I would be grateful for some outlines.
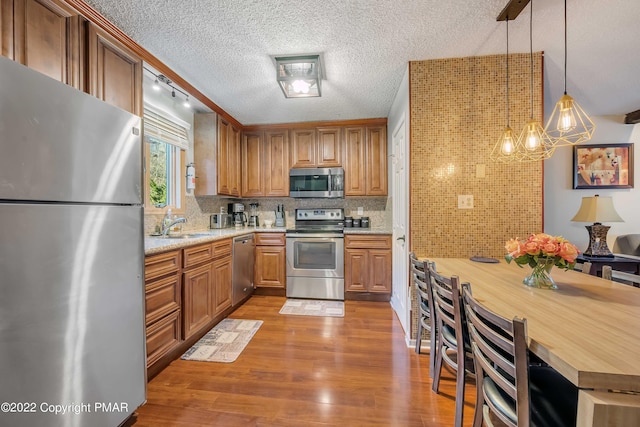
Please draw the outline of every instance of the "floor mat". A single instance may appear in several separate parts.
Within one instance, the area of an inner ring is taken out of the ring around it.
[[[287,299],[287,300],[279,312],[279,314],[312,316],[333,317],[344,317],[344,301],[315,300]]]
[[[232,319],[224,319],[197,342],[186,352],[182,355],[181,359],[190,360],[216,362],[225,362],[227,363],[235,361],[264,322],[260,320]]]

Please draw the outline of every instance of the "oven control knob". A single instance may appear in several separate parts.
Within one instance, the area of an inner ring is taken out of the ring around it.
[[[304,213],[304,216],[306,217],[309,215],[306,213]]]
[[[331,211],[330,216],[333,217],[334,215],[333,211],[332,213]]]

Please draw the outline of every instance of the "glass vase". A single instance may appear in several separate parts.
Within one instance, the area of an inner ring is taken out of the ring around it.
[[[533,268],[530,275],[524,278],[523,282],[526,286],[544,289],[557,289],[556,283],[550,275],[551,270],[554,265],[554,259],[541,258]]]

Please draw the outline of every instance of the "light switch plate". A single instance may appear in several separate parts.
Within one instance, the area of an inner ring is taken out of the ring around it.
[[[474,206],[474,202],[473,195],[458,195],[458,208],[461,209],[473,209]]]
[[[358,207],[357,210],[357,214],[361,216],[362,214],[363,216],[364,212],[363,207]]]

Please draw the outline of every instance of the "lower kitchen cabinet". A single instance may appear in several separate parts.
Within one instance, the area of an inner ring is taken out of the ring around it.
[[[183,274],[184,290],[183,306],[184,310],[184,322],[183,326],[184,338],[187,339],[206,325],[212,321],[214,314],[211,301],[215,298],[215,292],[212,265],[211,261],[208,263],[184,272]]]
[[[391,235],[345,235],[345,299],[360,299],[388,301],[391,295],[392,261]]]
[[[285,237],[284,233],[257,233],[255,244],[255,257],[254,284],[258,292],[261,290],[279,290],[275,293],[284,295],[286,288],[286,276]]]
[[[185,340],[190,338],[212,322],[218,314],[231,306],[231,267],[231,238],[219,241],[194,246],[184,249],[183,292],[183,331]]]
[[[221,313],[232,306],[232,259],[230,255],[221,259],[214,261],[213,266],[213,279],[215,290],[212,300],[213,300],[213,311],[214,315]]]
[[[145,315],[146,333],[147,367],[149,367],[177,347],[182,340],[181,327],[181,301],[182,297],[181,276],[181,259],[182,251],[173,251],[147,257],[145,261]]]
[[[171,361],[183,353],[217,323],[230,313],[232,304],[232,240],[228,238],[207,243],[190,246],[183,249],[147,256],[145,260],[145,315],[148,379],[152,378]]]

